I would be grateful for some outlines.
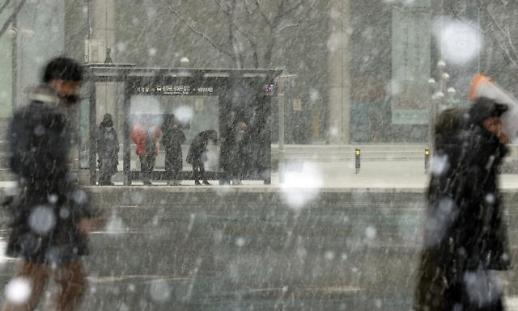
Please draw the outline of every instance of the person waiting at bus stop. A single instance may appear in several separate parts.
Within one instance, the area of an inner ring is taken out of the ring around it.
[[[174,114],[165,117],[162,128],[163,136],[162,134],[161,142],[165,150],[165,169],[168,180],[168,185],[172,185],[177,186],[181,184],[180,179],[180,173],[183,167],[182,144],[186,141],[186,137],[181,128],[181,123],[176,119]]]
[[[245,177],[249,143],[249,127],[244,118],[241,118],[236,120],[235,124],[233,125],[231,133],[231,137],[226,139],[231,139],[232,143],[231,162],[231,167],[232,185],[242,185],[242,179]]]
[[[199,133],[193,140],[190,146],[187,157],[187,163],[191,164],[193,168],[193,176],[195,181],[195,185],[201,185],[200,180],[201,178],[204,185],[211,185],[208,181],[205,173],[205,169],[204,165],[207,160],[207,147],[210,141],[217,142],[218,136],[216,130],[207,130]]]
[[[114,185],[111,181],[112,176],[117,172],[118,161],[119,143],[117,133],[113,126],[114,126],[111,114],[106,113],[104,116],[97,133],[96,142],[100,175],[99,180],[99,185]]]
[[[158,143],[162,133],[159,126],[153,124],[153,119],[151,115],[143,115],[136,119],[131,135],[133,141],[136,145],[136,153],[139,158],[141,166],[141,178],[145,186],[146,185],[151,185],[152,173],[154,169],[156,158],[158,154]]]

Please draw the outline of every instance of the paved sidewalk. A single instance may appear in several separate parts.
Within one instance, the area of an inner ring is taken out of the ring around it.
[[[425,172],[424,165],[424,161],[364,161],[358,174],[356,174],[353,163],[311,163],[321,174],[324,188],[394,188],[417,189],[422,189],[426,187],[430,176]],[[518,174],[503,174],[501,177],[501,185],[503,189],[518,190]],[[279,174],[275,174],[272,180],[274,185],[279,183]],[[302,169],[301,177],[306,175],[311,176],[311,170],[306,170]]]
[[[424,169],[424,161],[406,160],[394,161],[383,160],[377,161],[362,161],[362,167],[357,175],[352,161],[337,162],[329,162],[297,161],[285,168],[285,173],[281,174],[277,171],[272,173],[272,185],[264,185],[262,181],[244,181],[242,186],[231,186],[238,188],[277,188],[281,186],[281,175],[284,177],[285,186],[333,189],[397,189],[401,190],[405,189],[417,191],[426,187],[429,176]],[[501,185],[504,190],[518,190],[518,174],[502,174],[501,179]],[[0,181],[0,188],[10,187],[14,182],[6,181]],[[182,186],[189,187],[194,185],[193,181],[188,180],[182,182]],[[166,186],[166,182],[153,182],[154,186]],[[218,181],[211,181],[212,187],[218,186]],[[208,188],[205,186],[198,186],[197,189]],[[137,181],[133,185],[143,185]],[[120,182],[115,185],[123,186]],[[173,187],[182,189],[183,187]]]

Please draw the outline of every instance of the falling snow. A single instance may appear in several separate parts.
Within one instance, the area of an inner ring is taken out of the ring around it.
[[[31,294],[32,289],[31,284],[29,280],[24,278],[16,278],[9,281],[6,286],[5,291],[5,295],[7,300],[17,305],[22,304],[27,302]]]
[[[88,285],[80,309],[88,310],[325,310],[392,311],[435,308],[417,304],[453,297],[453,311],[465,310],[468,302],[485,308],[502,302],[508,310],[518,309],[517,284],[512,272],[518,242],[513,222],[518,181],[516,144],[500,145],[518,141],[518,84],[517,1],[403,0],[150,1],[74,1],[31,0],[5,2],[0,8],[0,51],[2,58],[0,126],[0,173],[3,208],[0,217],[0,266],[4,274],[4,303],[26,304],[35,285],[23,275],[21,258],[49,276],[37,309],[53,309],[61,283],[79,285],[73,264],[82,262]],[[45,83],[44,93],[37,92],[47,60],[62,54],[74,57],[85,69],[76,105],[60,89],[62,78]],[[501,123],[474,120],[480,96],[508,106]],[[198,134],[211,130],[217,135],[201,143],[195,157],[190,151]],[[446,292],[432,298],[435,287],[445,291],[460,288],[461,294]],[[60,117],[47,119],[46,109]]]
[[[28,219],[29,224],[31,228],[35,233],[42,234],[48,234],[54,227],[56,223],[56,218],[53,210],[51,207],[43,206],[39,206],[34,208]]]

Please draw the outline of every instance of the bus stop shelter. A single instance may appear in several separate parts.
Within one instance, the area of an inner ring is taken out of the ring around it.
[[[231,152],[225,144],[226,138],[230,134],[233,120],[231,116],[238,114],[244,117],[250,125],[250,144],[249,148],[254,157],[247,161],[243,179],[263,180],[266,184],[271,182],[271,111],[272,97],[275,93],[274,80],[281,74],[282,70],[263,69],[198,69],[176,68],[144,68],[125,65],[109,64],[86,64],[86,80],[88,87],[89,115],[88,164],[90,184],[95,185],[97,180],[97,159],[95,141],[97,130],[97,86],[103,83],[117,83],[122,85],[123,93],[122,107],[116,107],[123,110],[123,133],[118,133],[122,140],[124,185],[131,185],[133,180],[139,177],[139,171],[131,171],[131,143],[130,138],[131,128],[130,109],[132,96],[217,96],[219,116],[213,116],[218,119],[221,146],[220,167],[219,171],[211,173],[214,178],[225,181],[229,173],[222,162],[225,158],[226,153]],[[153,180],[165,179],[164,171],[155,171],[152,176]],[[183,171],[183,179],[192,178],[192,173]]]

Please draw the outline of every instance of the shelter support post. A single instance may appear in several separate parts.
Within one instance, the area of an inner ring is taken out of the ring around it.
[[[127,81],[124,84],[124,92],[123,115],[125,116],[123,122],[123,128],[124,132],[123,139],[123,171],[124,185],[128,186],[132,184],[131,167],[131,159],[130,136],[130,123],[129,116],[131,93],[130,87]]]
[[[96,185],[97,178],[96,165],[96,148],[97,150],[96,141],[96,135],[97,137],[96,128],[96,122],[95,124],[96,116],[96,87],[95,80],[91,80],[89,84],[89,138],[89,161],[90,185]]]

